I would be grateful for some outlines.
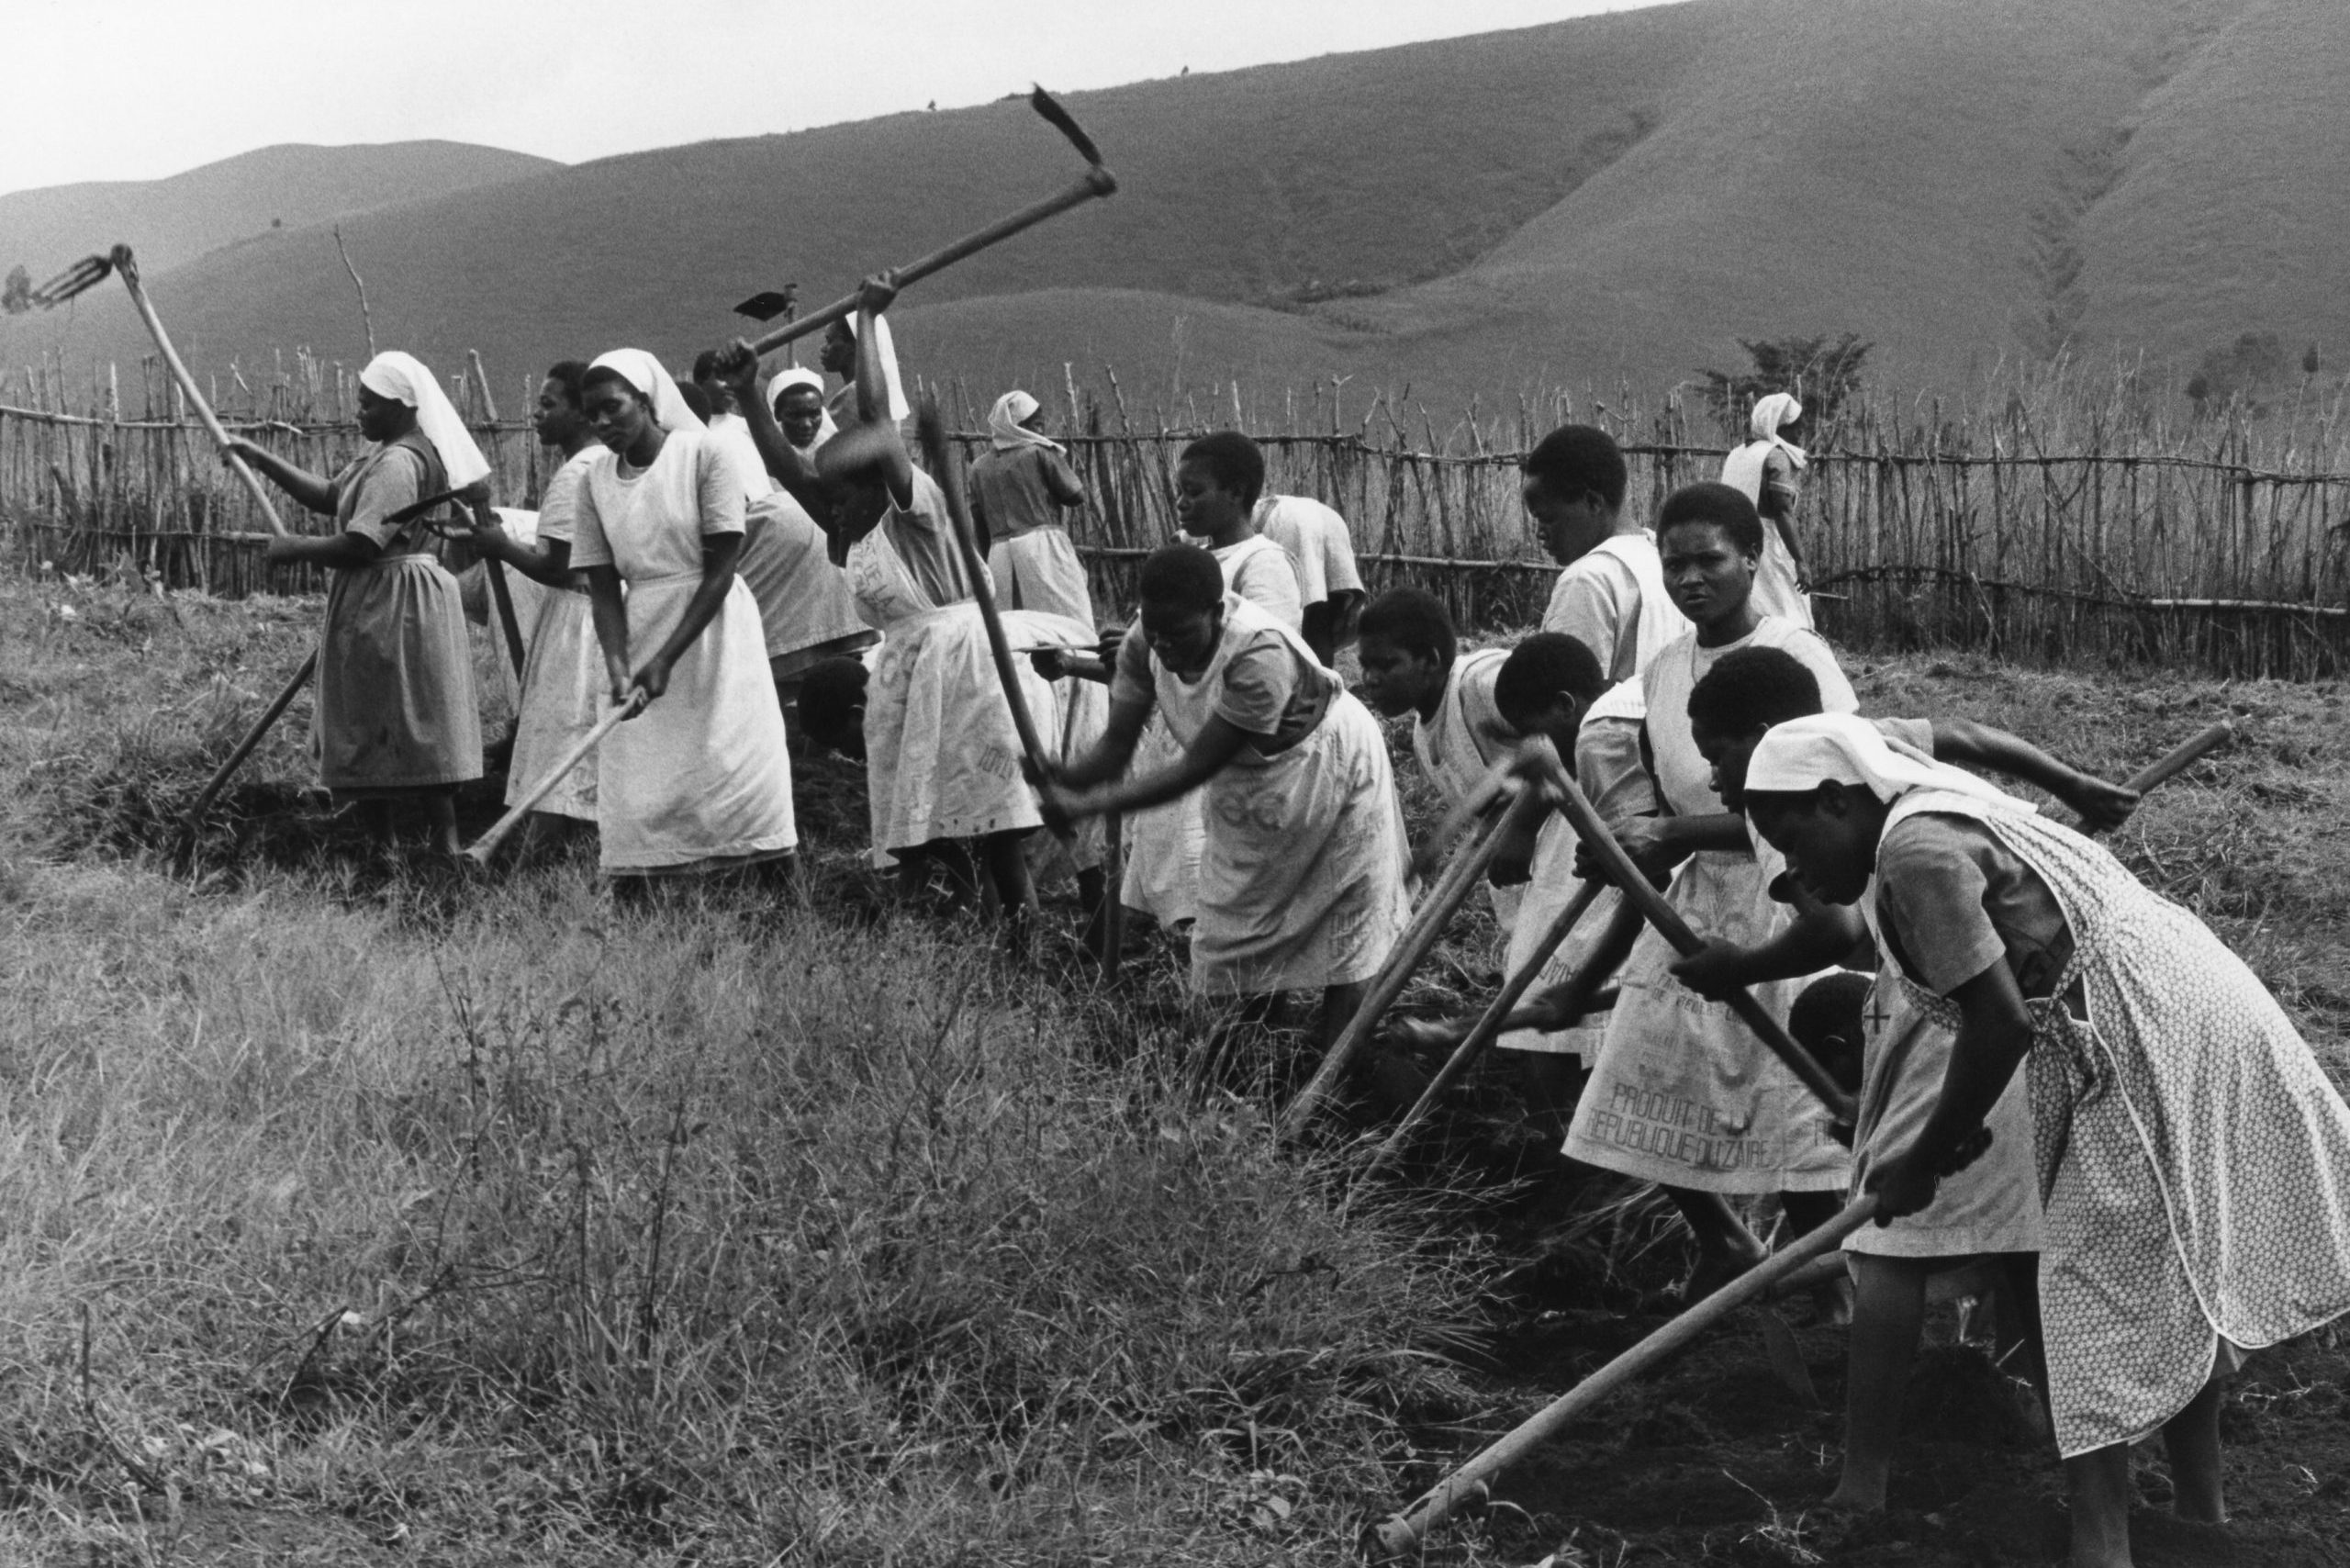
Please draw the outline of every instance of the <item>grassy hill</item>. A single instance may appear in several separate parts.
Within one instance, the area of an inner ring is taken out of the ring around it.
[[[75,259],[123,240],[134,244],[145,269],[159,272],[237,241],[269,234],[276,223],[292,230],[386,206],[419,201],[560,167],[548,159],[487,147],[437,140],[334,147],[288,144],[263,148],[161,180],[80,183],[0,195],[0,271],[22,262],[38,283]]]
[[[2350,339],[2350,298],[2323,286],[2350,208],[2332,188],[2341,130],[2322,112],[2350,51],[2350,10],[2309,0],[1966,0],[1922,7],[1906,0],[1695,1],[1515,31],[1075,95],[1069,101],[1122,176],[1122,193],[922,285],[901,306],[901,342],[912,368],[979,388],[1113,366],[1147,406],[1234,377],[1272,388],[1345,375],[1448,403],[1556,383],[1656,388],[1739,357],[1738,338],[1852,330],[1877,341],[1883,379],[1938,386],[2055,345],[2149,344],[2182,357],[2254,329],[2332,342]],[[1079,171],[1069,150],[1017,101],[608,159],[347,219],[343,232],[368,282],[379,337],[450,365],[478,347],[506,385],[551,359],[633,342],[676,361],[740,326],[727,307],[753,290],[796,280],[815,301],[1054,188]],[[349,361],[363,354],[356,305],[323,228],[287,232],[201,258],[157,280],[167,319],[195,356],[259,355],[300,342]],[[77,316],[0,326],[0,364],[48,344],[73,355],[136,355],[136,323],[110,297]]]

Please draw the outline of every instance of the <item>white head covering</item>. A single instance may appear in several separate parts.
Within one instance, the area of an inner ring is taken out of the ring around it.
[[[882,365],[887,394],[887,417],[892,422],[903,421],[911,412],[911,406],[904,394],[890,325],[886,317],[874,317],[875,344]],[[853,338],[856,334],[857,317],[853,314],[844,319]]]
[[[599,355],[591,364],[590,370],[610,368],[650,401],[654,416],[665,432],[688,429],[698,431],[707,428],[686,403],[674,380],[651,353],[637,349],[619,349]]]
[[[1801,417],[1803,406],[1794,395],[1781,391],[1758,399],[1750,418],[1751,439],[1774,446],[1787,454],[1796,467],[1799,469],[1807,465],[1807,455],[1803,449],[1782,438],[1777,433],[1781,427]]]
[[[2029,814],[2033,808],[1975,776],[1908,751],[1894,749],[1873,722],[1850,713],[1824,713],[1785,722],[1768,729],[1749,760],[1746,783],[1747,793],[1806,793],[1829,781],[1864,788],[1887,803],[1915,790],[1936,790],[1965,794],[1990,804]]]
[[[1005,393],[995,401],[988,419],[993,449],[999,451],[1013,450],[1024,446],[1035,446],[1057,452],[1063,450],[1060,445],[1037,431],[1026,428],[1020,422],[1035,414],[1040,407],[1036,398],[1024,390],[1015,389]]]
[[[766,395],[779,419],[781,414],[780,403],[785,394],[796,387],[807,386],[818,394],[822,418],[818,431],[811,444],[799,450],[810,454],[838,433],[838,427],[828,408],[824,407],[824,386],[822,372],[805,367],[794,366],[778,373],[767,384]]]
[[[396,350],[376,354],[360,373],[360,383],[377,395],[397,400],[416,411],[418,428],[438,454],[452,488],[461,488],[489,475],[490,467],[451,401],[427,367],[410,354]]]

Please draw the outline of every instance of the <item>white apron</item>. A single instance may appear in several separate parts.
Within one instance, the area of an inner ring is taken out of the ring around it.
[[[696,873],[779,856],[797,846],[789,763],[755,599],[738,576],[714,617],[675,665],[666,694],[607,734],[599,747],[598,800],[602,869],[616,876]],[[665,644],[701,581],[699,572],[632,578],[626,601],[631,664],[638,664]]]

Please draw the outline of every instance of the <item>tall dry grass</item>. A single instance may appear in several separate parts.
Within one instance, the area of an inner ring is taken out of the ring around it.
[[[7,783],[0,905],[0,1313],[10,1348],[0,1416],[0,1558],[191,1562],[229,1505],[301,1521],[310,1549],[448,1562],[1241,1562],[1331,1561],[1423,1429],[1472,1406],[1453,1361],[1475,1320],[1464,1255],[1427,1210],[1345,1193],[1317,1163],[1279,1158],[1255,1108],[1169,1092],[1155,1017],[1005,966],[974,932],[901,920],[853,924],[829,909],[692,901],[623,914],[566,858],[472,890],[396,874],[358,891],[338,860],[282,854],[196,889],[96,823],[107,809],[190,786],[224,729],[219,687],[264,688],[305,628],[196,600],[166,608],[128,588],[0,583],[0,775]]]
[[[1882,649],[1968,648],[2049,664],[2192,665],[2222,675],[2308,678],[2339,672],[2350,650],[2350,440],[2340,383],[2311,378],[2262,403],[2197,408],[2172,381],[2136,365],[2060,363],[1998,368],[1960,396],[1866,392],[1802,438],[1813,450],[1799,523],[1825,628],[1842,644]],[[1406,580],[1438,588],[1469,625],[1521,625],[1539,616],[1552,575],[1523,521],[1517,459],[1545,431],[1568,420],[1599,423],[1620,437],[1632,462],[1628,508],[1645,517],[1677,486],[1713,476],[1740,432],[1702,397],[1541,388],[1438,426],[1404,388],[1315,387],[1274,396],[1227,383],[1143,407],[1107,368],[1088,383],[1044,388],[1091,493],[1071,523],[1105,606],[1127,607],[1139,557],[1173,536],[1172,471],[1183,442],[1203,429],[1237,424],[1267,448],[1271,487],[1328,500],[1348,518],[1374,588]],[[16,515],[26,552],[84,571],[122,556],[162,580],[230,595],[317,585],[262,567],[252,507],[165,403],[134,419],[111,388],[72,414],[61,383],[58,409],[0,418],[0,508]],[[330,471],[357,448],[331,381],[311,362],[246,388],[237,417],[308,466]],[[547,470],[525,427],[484,427],[501,495],[528,503]],[[984,399],[951,384],[937,390],[975,431]]]

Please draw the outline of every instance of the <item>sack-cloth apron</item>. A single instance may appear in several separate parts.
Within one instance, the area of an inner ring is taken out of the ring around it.
[[[1696,995],[1670,973],[1678,953],[1652,927],[1642,930],[1619,975],[1620,994],[1564,1148],[1570,1157],[1639,1179],[1673,1186],[1730,1193],[1843,1191],[1850,1181],[1850,1157],[1832,1136],[1830,1111],[1725,1003]],[[1745,947],[1759,946],[1786,928],[1793,912],[1771,899],[1767,881],[1752,852],[1707,850],[1682,862],[1666,891],[1667,900],[1700,936]],[[1684,715],[1696,678],[1695,644],[1680,641],[1663,652],[1647,674],[1646,697],[1659,801],[1672,815],[1711,814],[1720,810],[1708,767],[1687,736],[1685,717],[1670,730],[1654,722],[1656,714]],[[1749,992],[1774,1017],[1783,1021],[1808,978],[1752,985]]]
[[[1340,689],[1312,733],[1270,758],[1248,745],[1198,792],[1205,830],[1198,869],[1198,913],[1192,943],[1192,983],[1201,991],[1250,995],[1359,982],[1376,974],[1404,923],[1404,834],[1382,730],[1358,699]],[[1226,627],[1205,670],[1187,681],[1153,659],[1155,702],[1179,751],[1190,747],[1213,715],[1225,670],[1247,631],[1270,630],[1311,666],[1317,662],[1297,635],[1254,605],[1226,595]]]

